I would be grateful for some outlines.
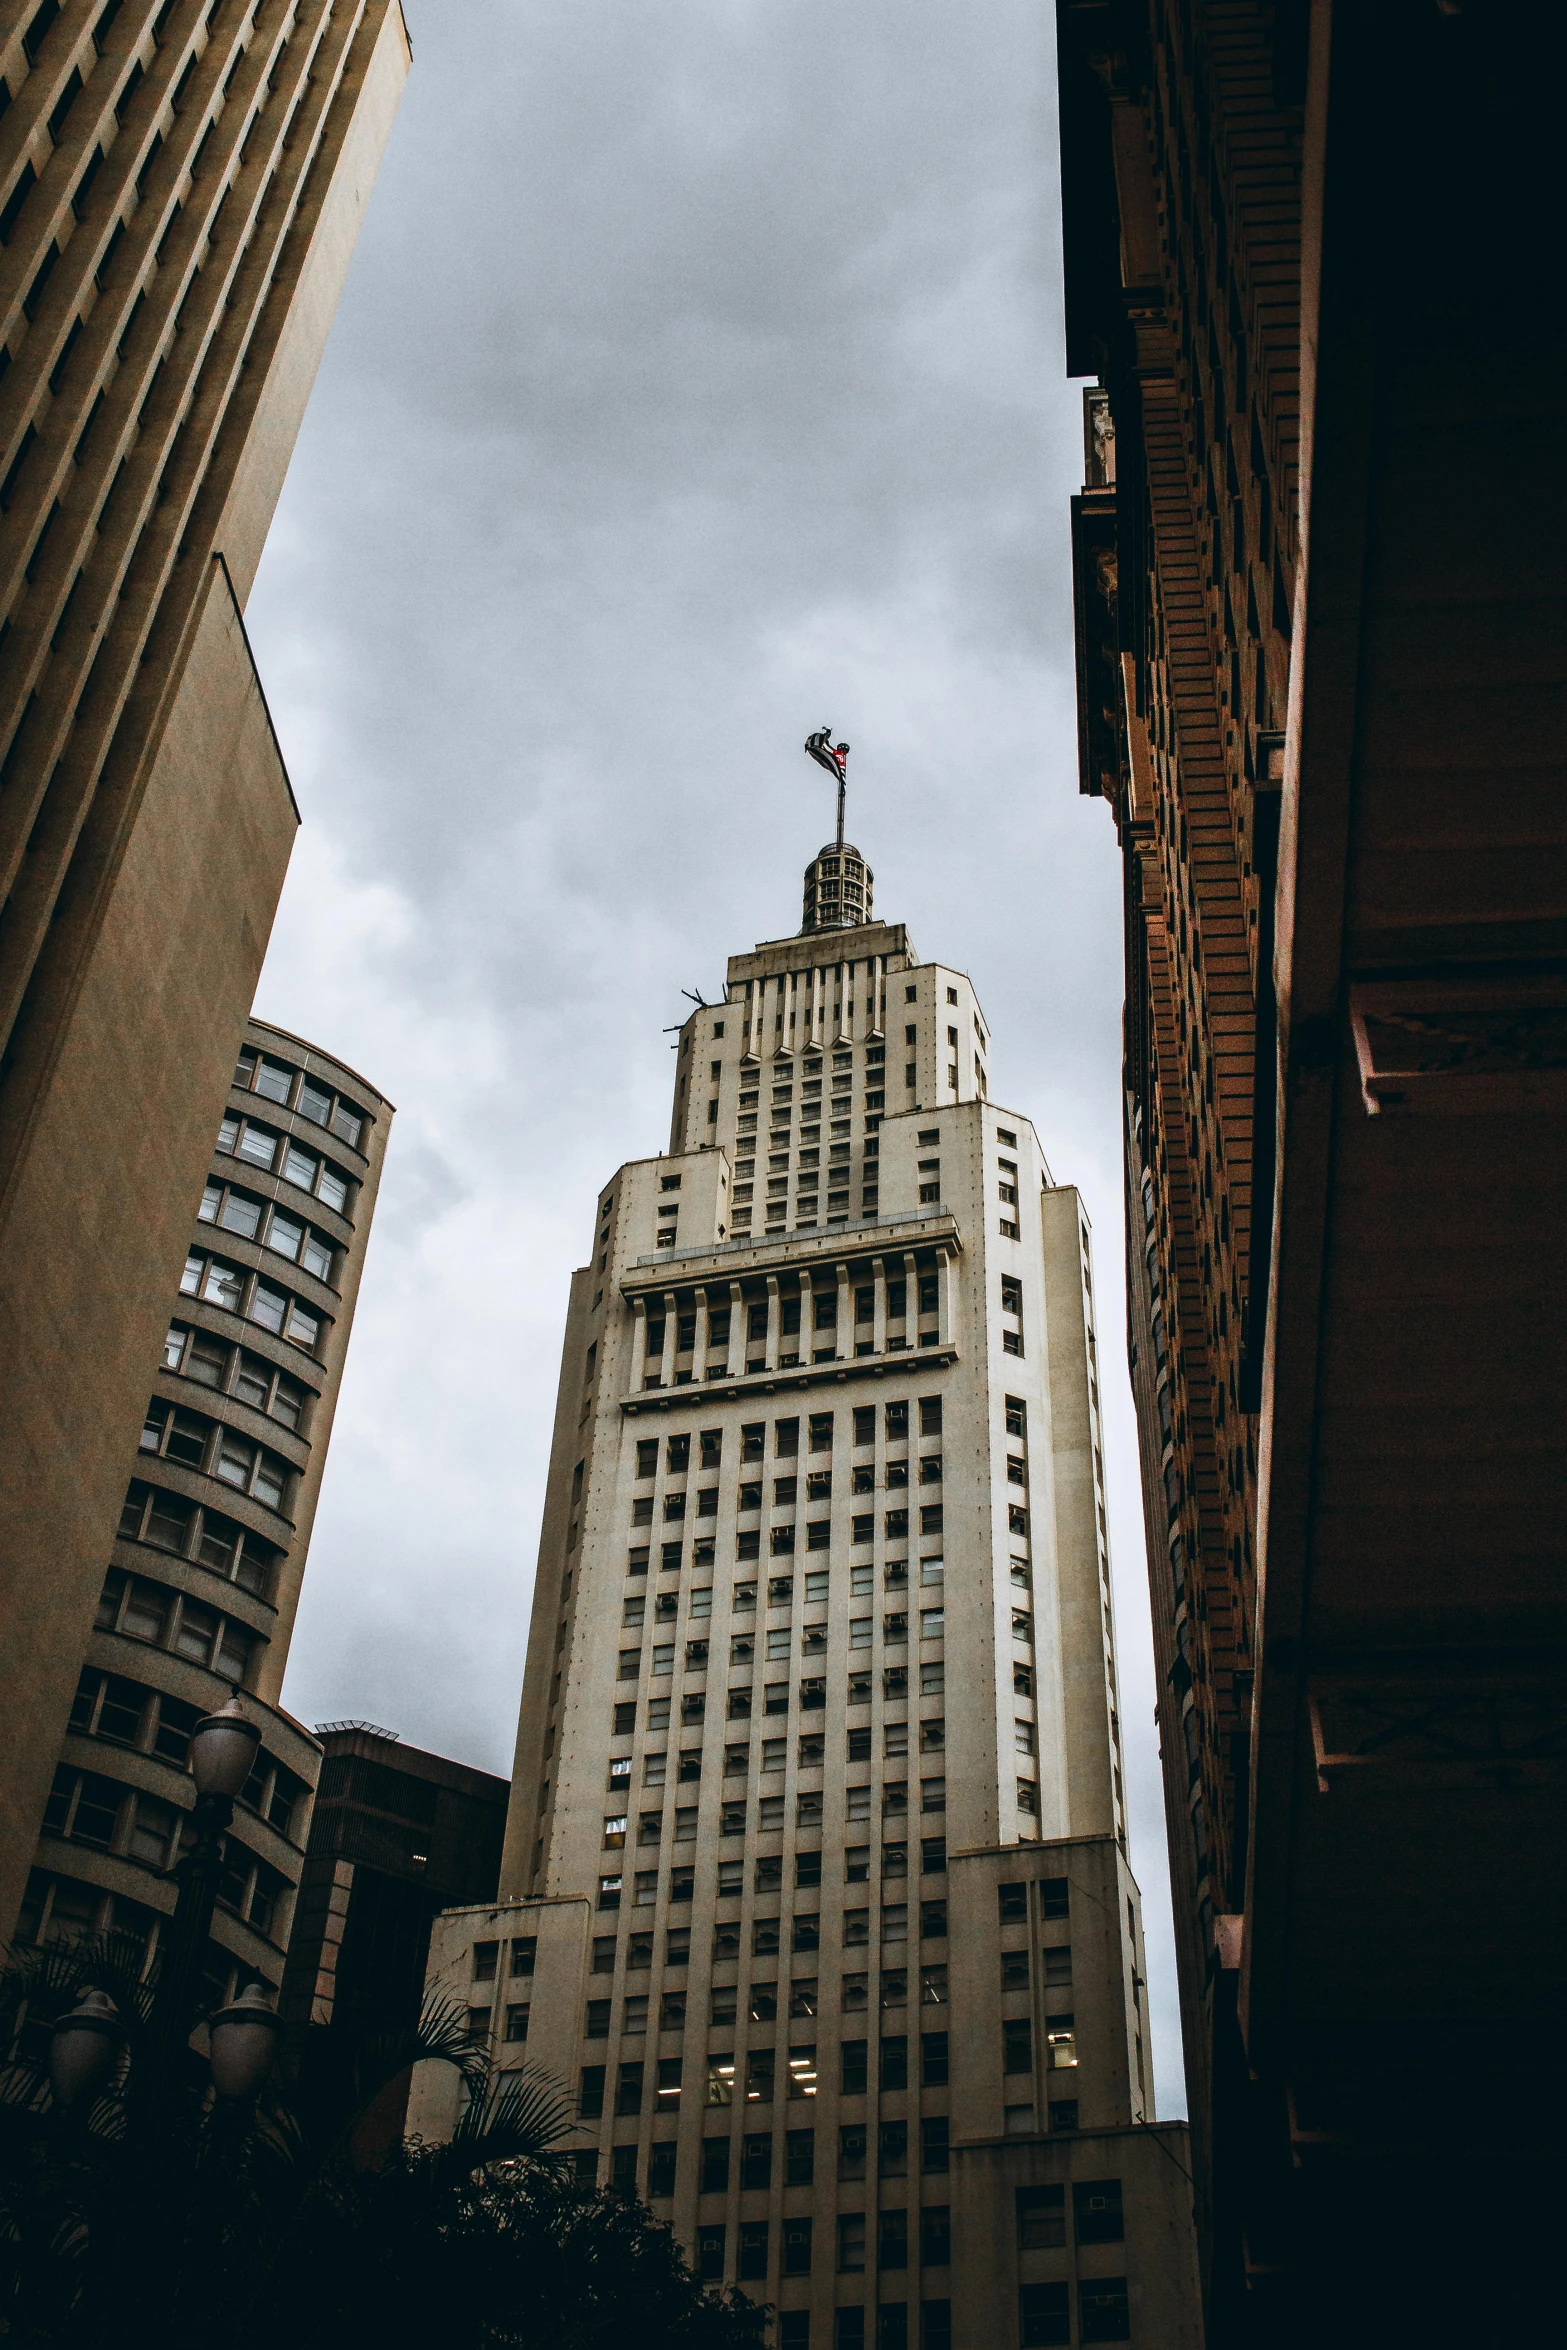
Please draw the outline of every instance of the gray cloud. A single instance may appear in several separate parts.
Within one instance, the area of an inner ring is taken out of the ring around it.
[[[851,830],[876,867],[878,911],[909,923],[920,951],[970,968],[993,1026],[997,1095],[1036,1119],[1058,1176],[1083,1186],[1096,1227],[1135,1859],[1150,1911],[1161,2110],[1181,2103],[1133,1429],[1120,1358],[1119,879],[1107,811],[1076,796],[1066,504],[1081,472],[1080,398],[1063,377],[1049,20],[1022,0],[961,7],[924,0],[637,0],[434,0],[412,11],[417,58],[249,614],[306,819],[259,1006],[363,1067],[401,1105],[288,1679],[287,1702],[307,1719],[363,1713],[462,1759],[508,1769],[568,1274],[588,1250],[596,1190],[619,1161],[663,1145],[680,987],[719,988],[725,955],[796,927],[800,869],[831,828],[830,790],[798,749],[806,729],[828,718],[854,743]]]

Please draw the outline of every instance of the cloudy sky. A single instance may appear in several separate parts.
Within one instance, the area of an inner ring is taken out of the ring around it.
[[[1118,1153],[1119,879],[1108,811],[1076,795],[1067,500],[1081,478],[1081,391],[1063,376],[1050,14],[1020,0],[409,0],[415,63],[250,609],[252,636],[305,816],[257,1007],[363,1069],[399,1106],[284,1696],[306,1720],[364,1715],[444,1754],[508,1771],[569,1270],[589,1253],[596,1193],[620,1162],[663,1147],[681,989],[720,990],[726,956],[798,925],[800,870],[831,829],[830,787],[799,746],[824,721],[852,741],[851,833],[874,863],[878,913],[909,924],[918,950],[970,970],[994,1035],[993,1093],[1035,1119],[1058,1177],[1081,1185],[1095,1225],[1134,1853],[1149,1915],[1161,2112],[1181,2106],[1133,1422],[1123,1369]]]

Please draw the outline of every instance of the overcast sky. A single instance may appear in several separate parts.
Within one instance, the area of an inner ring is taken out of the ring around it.
[[[664,1147],[681,988],[720,991],[726,956],[798,927],[801,869],[832,829],[831,788],[800,747],[826,721],[852,742],[850,832],[874,865],[878,914],[908,923],[918,952],[969,969],[993,1033],[993,1095],[1035,1119],[1056,1175],[1083,1188],[1094,1224],[1133,1847],[1149,1919],[1160,2112],[1182,2109],[1133,1421],[1124,1368],[1118,1119],[1121,885],[1109,811],[1077,795],[1067,504],[1082,475],[1081,390],[1064,379],[1050,12],[1023,0],[409,0],[415,61],[248,616],[304,818],[257,1008],[364,1070],[398,1108],[284,1697],[305,1720],[368,1716],[419,1744],[501,1773],[510,1763],[569,1270],[589,1254],[595,1197],[620,1162]]]

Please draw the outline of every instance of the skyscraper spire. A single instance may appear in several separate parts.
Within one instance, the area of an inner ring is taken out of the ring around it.
[[[847,742],[831,743],[832,727],[824,726],[808,737],[804,746],[808,755],[835,777],[837,785],[837,824],[835,842],[823,848],[805,872],[802,935],[825,929],[851,929],[871,921],[873,876],[860,851],[845,841],[846,763],[850,747]]]

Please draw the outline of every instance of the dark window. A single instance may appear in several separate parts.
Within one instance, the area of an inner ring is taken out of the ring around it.
[[[702,2280],[721,2281],[724,2275],[725,2261],[726,2230],[723,2224],[701,2226],[698,2231],[697,2273]],[[724,2150],[727,2156],[727,2142],[719,2142],[724,2144]],[[707,2183],[704,2173],[704,2188]]]
[[[922,2084],[927,2087],[946,2085],[949,2077],[949,2058],[948,2035],[945,2031],[921,2034]]]
[[[1016,2215],[1017,2243],[1020,2251],[1062,2248],[1066,2241],[1064,2203],[1065,2189],[1059,2184],[1018,2187],[1016,2191]]]
[[[1069,2345],[1071,2340],[1069,2298],[1069,2286],[1064,2282],[1024,2283],[1020,2293],[1020,2340],[1025,2350],[1047,2350],[1047,2346]]]
[[[880,2087],[885,2090],[906,2088],[908,2081],[908,2043],[906,2035],[885,2035],[880,2042]]]
[[[921,2350],[952,2350],[951,2301],[943,2299],[923,2301],[921,2317]]]
[[[908,2221],[906,2209],[894,2208],[881,2210],[878,2215],[878,2244],[879,2266],[884,2269],[906,2267],[908,2263]]]
[[[1130,2337],[1127,2285],[1125,2277],[1079,2281],[1079,2323],[1080,2339],[1083,2343],[1127,2341]]]
[[[811,2185],[814,2180],[814,2131],[810,2129],[788,2131],[786,2135],[786,2159],[785,2184],[793,2186]]]
[[[1078,2245],[1124,2242],[1124,2223],[1121,2182],[1117,2179],[1073,2183],[1073,2220],[1075,2237]]]
[[[812,2262],[812,2223],[809,2217],[786,2218],[783,2224],[783,2248],[782,2273],[787,2276],[801,2276],[810,2274]]]
[[[729,2183],[730,2157],[730,2139],[726,2137],[703,2139],[700,2192],[713,2193],[726,2191]],[[723,2232],[720,2228],[717,2233],[721,2241]]]
[[[1069,1880],[1063,1878],[1040,1879],[1038,1886],[1041,1915],[1044,1920],[1066,1919],[1069,1915]]]
[[[921,2246],[921,2264],[926,2266],[951,2264],[951,2237],[950,2206],[928,2205],[922,2208],[920,2222]]]
[[[865,2039],[843,2041],[841,2051],[841,2093],[845,2095],[865,2094],[868,2083],[868,2044]]]
[[[739,2260],[737,2274],[741,2280],[765,2279],[768,2272],[768,2222],[764,2220],[742,2222],[740,2226]]]
[[[949,2122],[947,2116],[927,2116],[921,2120],[921,2170],[926,2173],[946,2173],[950,2167],[949,2140]]]
[[[1004,2021],[1003,2026],[1003,2069],[1008,2075],[1031,2072],[1033,2064],[1031,2019],[1025,2017]]]
[[[649,2198],[672,2197],[675,2191],[677,2144],[672,2140],[655,2143],[651,2146],[648,2179]]]
[[[641,2112],[644,2068],[641,2060],[630,2062],[622,2062],[619,2067],[615,2110],[618,2115],[634,2116]]]
[[[578,2108],[579,2116],[584,2119],[599,2119],[603,2114],[605,2086],[605,2067],[600,2065],[582,2067],[580,2078]]]
[[[1011,1882],[998,1885],[998,1898],[1000,1923],[1027,1922],[1027,1882]]]

